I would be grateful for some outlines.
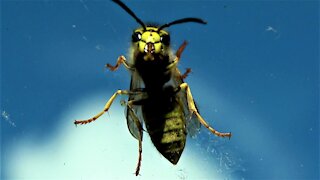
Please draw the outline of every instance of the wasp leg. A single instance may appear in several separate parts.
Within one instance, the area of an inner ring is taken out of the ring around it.
[[[179,48],[176,53],[176,56],[174,60],[171,64],[167,66],[167,69],[172,69],[170,68],[176,67],[180,59],[181,55],[185,48],[187,44],[187,43],[185,40],[183,43]]]
[[[136,177],[137,176],[139,175],[140,167],[141,167],[142,155],[142,141],[143,133],[143,129],[142,125],[139,120],[132,108],[132,105],[136,104],[142,100],[132,100],[127,102],[127,107],[129,111],[130,115],[134,121],[137,127],[139,132],[138,136],[139,146],[139,150],[138,161],[135,173]]]
[[[185,72],[183,72],[185,73],[181,75],[182,80],[183,79],[187,78],[187,75],[188,77],[189,73],[193,72],[191,70],[191,68],[187,68]]]
[[[139,150],[138,163],[136,169],[135,175],[138,176],[139,174],[140,169],[141,165],[142,157],[142,137],[141,135],[141,139],[139,139]],[[142,130],[141,133],[142,134]]]
[[[83,125],[81,124],[86,124],[96,120],[97,119],[101,116],[106,112],[108,111],[113,102],[117,96],[117,95],[121,94],[121,95],[138,94],[142,92],[133,92],[125,90],[117,90],[111,97],[107,102],[104,107],[103,111],[102,111],[93,117],[89,119],[85,120],[75,120],[74,123],[75,125],[79,124]]]
[[[187,44],[187,41],[184,41],[183,43],[179,48],[176,53],[176,57],[179,62],[179,60],[180,58],[182,53],[184,50]]]
[[[179,86],[181,89],[185,89],[187,95],[188,107],[191,113],[195,115],[197,115],[196,116],[201,124],[203,125],[208,129],[214,134],[221,137],[231,137],[231,133],[223,133],[219,132],[210,126],[208,124],[201,116],[197,110],[192,96],[191,91],[187,83],[183,83]]]
[[[122,63],[124,65],[126,69],[130,70],[134,70],[135,68],[127,63],[126,58],[123,56],[119,56],[118,58],[115,66],[113,66],[110,64],[109,63],[104,66],[108,68],[112,71],[116,71]]]

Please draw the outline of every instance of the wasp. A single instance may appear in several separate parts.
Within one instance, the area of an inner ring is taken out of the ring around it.
[[[118,95],[128,95],[128,101],[123,103],[126,107],[126,116],[128,128],[132,136],[137,139],[139,144],[138,161],[135,172],[135,176],[139,175],[142,157],[142,141],[144,128],[144,124],[156,149],[168,160],[173,164],[177,164],[184,149],[188,132],[192,136],[199,131],[201,124],[215,135],[222,137],[231,137],[231,133],[223,133],[219,132],[210,126],[201,116],[194,101],[189,85],[183,81],[191,70],[189,69],[182,75],[177,67],[182,53],[187,45],[186,40],[174,54],[170,47],[170,33],[165,29],[173,25],[191,22],[201,24],[207,24],[203,19],[190,17],[179,19],[160,26],[147,25],[140,19],[135,14],[132,10],[119,0],[112,0],[136,20],[141,26],[133,31],[132,38],[131,47],[128,60],[125,56],[119,56],[114,66],[109,64],[105,66],[112,71],[116,71],[122,64],[131,74],[130,90],[117,90],[106,103],[104,109],[94,117],[86,120],[76,120],[73,124],[86,124],[96,120],[106,112],[107,112]]]

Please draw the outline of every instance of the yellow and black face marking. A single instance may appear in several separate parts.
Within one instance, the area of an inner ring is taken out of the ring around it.
[[[167,51],[169,47],[170,43],[170,37],[168,32],[164,30],[159,30],[159,28],[151,26],[148,26],[144,28],[139,28],[134,31],[132,35],[132,45],[134,49],[140,53],[145,54],[144,59],[145,61],[151,60],[151,61],[155,59],[153,55],[159,55],[159,54],[163,55],[168,52]]]
[[[111,97],[106,104],[103,110],[95,116],[86,120],[76,120],[73,124],[86,124],[96,120],[106,112],[107,112],[118,95],[129,95],[128,101],[122,104],[126,104],[126,116],[128,128],[132,136],[137,139],[139,144],[138,161],[135,174],[139,176],[142,156],[142,150],[143,124],[146,128],[154,145],[161,154],[169,161],[173,164],[177,164],[184,149],[187,137],[187,133],[192,136],[199,131],[201,125],[205,126],[212,133],[217,136],[224,137],[231,137],[231,133],[222,133],[217,131],[208,124],[199,113],[195,103],[193,99],[190,87],[184,80],[192,69],[188,68],[184,74],[181,74],[177,67],[182,53],[188,43],[185,42],[181,45],[174,56],[170,48],[170,34],[164,29],[173,25],[189,22],[193,22],[203,24],[207,23],[200,18],[184,18],[159,26],[146,26],[124,3],[119,0],[112,0],[121,7],[137,21],[142,26],[133,32],[132,37],[132,43],[130,53],[130,59],[129,63],[124,56],[119,56],[115,67],[107,63],[106,67],[113,71],[117,70],[122,63],[131,75],[130,90],[117,90]]]
[[[138,48],[141,53],[146,53],[157,54],[166,49],[169,44],[168,40],[169,34],[169,33],[163,30],[158,31],[158,28],[154,27],[146,27],[145,31],[144,28],[140,28],[135,30],[132,36],[132,41],[133,43],[137,43]]]

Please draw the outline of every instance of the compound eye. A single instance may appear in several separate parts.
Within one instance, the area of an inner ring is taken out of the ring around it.
[[[141,36],[142,36],[140,32],[134,32],[132,35],[132,42],[136,42],[140,40],[141,40]]]
[[[170,36],[168,35],[165,35],[161,36],[161,41],[163,44],[168,46],[170,43]]]

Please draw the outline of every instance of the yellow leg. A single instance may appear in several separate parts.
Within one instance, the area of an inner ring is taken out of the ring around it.
[[[205,126],[208,129],[214,134],[221,137],[228,137],[230,138],[232,134],[230,133],[223,133],[219,132],[210,126],[208,124],[201,116],[197,110],[192,96],[191,91],[187,83],[182,83],[180,86],[181,89],[185,89],[187,96],[188,106],[191,113],[196,115],[196,116],[201,124]]]
[[[114,100],[117,96],[117,95],[121,94],[125,94],[127,95],[132,92],[130,92],[126,90],[117,90],[111,97],[105,105],[104,110],[99,113],[93,117],[89,119],[85,120],[75,120],[74,123],[75,125],[79,124],[83,125],[81,124],[86,124],[96,120],[97,119],[101,116],[106,112],[108,111]]]
[[[115,66],[112,66],[112,65],[108,63],[107,65],[106,63],[106,67],[110,69],[112,71],[114,71],[118,69],[121,64],[122,64],[124,65],[126,69],[130,70],[134,70],[134,67],[130,66],[127,62],[125,57],[123,56],[119,56],[118,58]]]

